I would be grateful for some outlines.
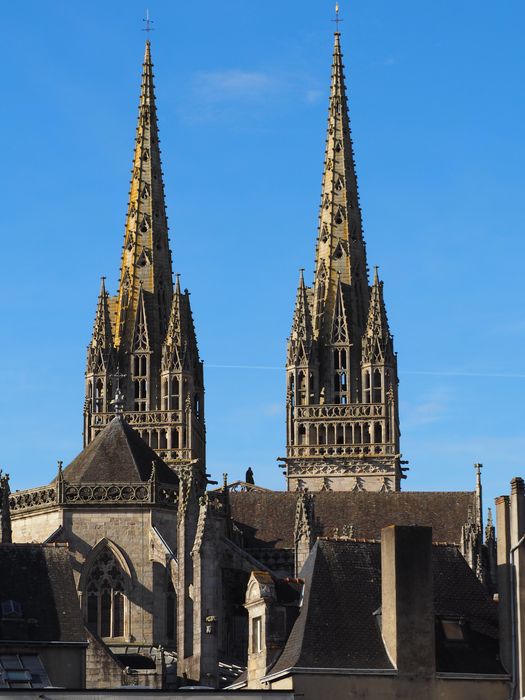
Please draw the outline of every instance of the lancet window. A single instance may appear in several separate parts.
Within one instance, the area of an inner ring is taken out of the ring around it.
[[[124,603],[125,599],[124,590],[124,575],[116,560],[114,555],[108,547],[104,547],[92,566],[87,582],[86,589],[87,627],[103,638],[124,637]]]
[[[347,363],[347,353],[346,349],[340,348],[336,348],[333,353],[334,367],[334,403],[339,404],[348,404],[348,386]]]
[[[381,373],[379,369],[375,369],[373,375],[373,402],[378,403],[382,402],[382,380]]]
[[[134,391],[134,407],[136,411],[147,410],[148,368],[148,356],[144,354],[136,355],[132,358],[132,367]]]

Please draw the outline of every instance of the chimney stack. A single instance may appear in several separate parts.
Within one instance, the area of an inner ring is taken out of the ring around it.
[[[433,590],[432,549],[432,528],[426,527],[393,525],[383,529],[381,533],[382,605],[382,635],[390,657],[399,672],[423,676],[432,675],[435,671],[435,632]]]

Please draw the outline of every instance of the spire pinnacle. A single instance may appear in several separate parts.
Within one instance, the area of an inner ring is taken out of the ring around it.
[[[389,329],[383,295],[383,285],[379,278],[377,265],[375,266],[374,281],[371,288],[369,309],[366,328],[363,337],[363,361],[368,362],[372,361],[376,362],[389,360],[393,355],[393,341]]]
[[[147,303],[151,312],[149,320],[154,337],[161,338],[165,334],[172,293],[172,272],[159,145],[156,107],[150,44],[149,38],[146,42],[142,72],[138,119],[129,199],[126,221],[120,280],[116,310],[115,344],[118,348],[123,343],[130,344],[138,308],[139,289],[141,282],[146,296],[153,298]]]
[[[356,342],[361,337],[365,327],[369,293],[365,249],[351,135],[339,32],[335,32],[334,40],[328,120],[317,247],[315,276],[314,281],[316,305],[316,336],[329,333],[327,320],[332,318],[336,297],[336,289],[339,276],[343,285],[350,287],[349,302],[349,317],[352,327],[352,342]]]
[[[339,4],[340,3],[336,2],[335,7],[335,18],[336,19],[332,20],[336,25],[336,29],[335,34],[338,39],[340,33],[339,30],[339,24],[343,21],[339,16]]]

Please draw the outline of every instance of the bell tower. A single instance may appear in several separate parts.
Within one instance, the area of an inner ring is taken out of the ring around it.
[[[203,367],[199,356],[188,291],[181,292],[179,278],[174,289],[159,143],[150,42],[147,40],[143,65],[138,118],[118,290],[114,298],[108,295],[102,280],[92,339],[88,347],[86,374],[86,396],[84,412],[84,447],[114,417],[115,377],[118,373],[124,400],[124,418],[173,469],[190,468],[205,484],[205,437]]]
[[[383,300],[383,285],[376,272],[373,284],[369,286],[367,264],[347,102],[339,30],[335,33],[326,143],[313,287],[307,287],[301,270],[287,357],[287,453],[285,460],[288,490],[398,490],[403,476],[400,464],[397,395],[397,364]]]

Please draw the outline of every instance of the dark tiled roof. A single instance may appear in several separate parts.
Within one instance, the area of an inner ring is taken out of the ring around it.
[[[96,437],[66,468],[63,473],[65,480],[71,482],[121,483],[147,481],[151,478],[152,462],[156,464],[156,475],[159,482],[168,484],[178,482],[177,476],[125,421],[122,417],[117,416]]]
[[[373,613],[380,606],[380,560],[378,556],[379,549],[367,543],[327,542],[321,540],[316,543],[300,575],[305,581],[305,590],[303,604],[300,614],[293,627],[282,655],[270,672],[274,673],[290,667],[329,668],[366,668],[387,669],[392,667],[381,640],[381,635]]]
[[[12,600],[21,605],[21,616],[8,619],[4,618],[0,620],[0,640],[75,642],[85,642],[86,638],[76,589],[67,548],[48,545],[26,544],[2,544],[0,548],[0,602]]]
[[[293,667],[365,669],[385,669],[393,668],[383,644],[379,627],[373,613],[381,607],[381,551],[379,542],[337,541],[319,540],[315,545],[301,573],[305,581],[305,589],[303,605],[283,652],[269,673],[274,673]],[[467,673],[504,673],[498,660],[497,625],[497,608],[455,546],[433,545],[434,592],[436,621],[436,648],[437,670]],[[466,643],[447,642],[440,632],[440,617],[463,618],[466,622]]]
[[[432,526],[433,538],[436,542],[460,542],[462,525],[467,521],[469,511],[475,505],[473,492],[392,492],[384,493],[362,492],[319,492],[314,494],[314,513],[320,536],[330,537],[334,535],[335,530],[352,525],[355,538],[379,539],[381,529],[389,524]],[[295,512],[298,494],[291,492],[251,492],[230,493],[232,516],[243,533],[246,548],[262,547],[293,548]]]

